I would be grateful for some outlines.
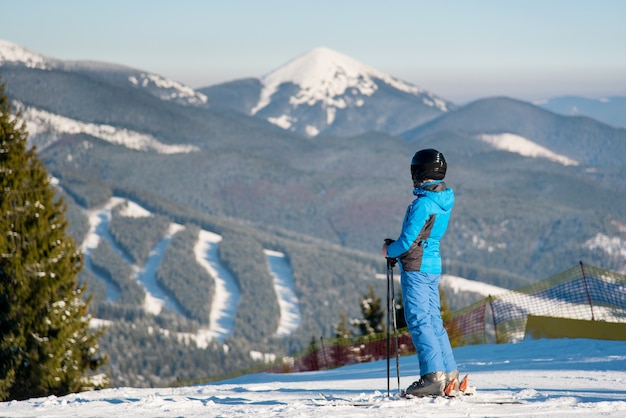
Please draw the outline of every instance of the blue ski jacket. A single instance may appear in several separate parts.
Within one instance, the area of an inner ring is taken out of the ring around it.
[[[403,271],[418,271],[426,273],[440,274],[442,270],[439,248],[441,239],[446,231],[454,202],[454,193],[452,189],[447,187],[442,180],[426,183],[414,189],[413,194],[417,197],[408,207],[403,221],[401,233],[397,240],[387,246],[387,257],[398,258]]]

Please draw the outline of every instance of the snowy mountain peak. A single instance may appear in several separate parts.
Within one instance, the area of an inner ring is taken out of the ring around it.
[[[370,90],[375,89],[375,85],[371,79],[372,75],[384,78],[383,74],[347,56],[325,47],[318,47],[296,58],[262,78],[265,85],[269,86],[287,82],[291,82],[313,93],[321,93],[327,96],[334,96],[343,94],[349,88],[356,87],[364,94],[371,94]]]
[[[363,107],[368,100],[385,85],[392,89],[414,97],[425,106],[444,112],[449,110],[447,102],[416,86],[393,77],[364,64],[352,58],[326,47],[317,47],[260,78],[263,86],[258,103],[250,110],[253,115],[265,110],[267,120],[292,131],[297,124],[309,124],[306,129],[310,137],[334,123],[338,110]],[[303,121],[302,116],[297,110],[301,106],[306,109],[317,105],[324,109],[325,116],[317,121]]]
[[[48,59],[42,55],[38,54],[18,45],[5,40],[0,39],[0,65],[9,64],[21,64],[29,68],[46,69],[50,69],[53,67],[52,60]]]
[[[340,101],[334,99],[341,96],[351,89],[353,93],[357,93],[364,96],[371,96],[378,88],[374,79],[379,79],[397,89],[417,96],[426,92],[415,86],[397,79],[387,74],[374,69],[352,58],[326,47],[318,47],[294,59],[281,67],[262,77],[264,87],[260,101],[253,113],[265,107],[269,102],[272,95],[282,83],[292,83],[300,87],[300,91],[293,99],[291,103],[295,105],[305,103],[311,105],[320,102],[328,106],[344,107]],[[441,102],[436,105],[441,106],[445,112],[445,103]]]

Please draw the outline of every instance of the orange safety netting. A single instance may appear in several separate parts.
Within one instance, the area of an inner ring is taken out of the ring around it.
[[[626,322],[626,276],[591,266],[581,264],[552,277],[517,290],[491,296],[453,313],[445,325],[453,347],[463,345],[513,342],[524,338],[527,316],[534,315],[613,322]],[[356,363],[379,360],[387,358],[387,333],[366,337],[321,339],[320,345],[316,344],[298,355],[286,358],[270,368],[268,372],[289,372],[326,369]],[[415,353],[415,348],[406,329],[400,329],[398,333],[398,350],[401,355]],[[395,339],[390,335],[390,355],[395,356]]]

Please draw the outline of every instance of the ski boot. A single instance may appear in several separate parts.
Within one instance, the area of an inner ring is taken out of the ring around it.
[[[407,396],[419,397],[430,396],[440,396],[444,394],[444,389],[446,385],[446,374],[441,371],[434,372],[423,375],[419,380],[414,382],[407,388],[406,393]]]

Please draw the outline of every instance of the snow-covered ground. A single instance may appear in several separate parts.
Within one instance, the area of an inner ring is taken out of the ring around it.
[[[488,134],[478,135],[477,138],[493,146],[498,149],[519,154],[526,157],[537,158],[544,158],[561,164],[567,166],[571,165],[576,166],[580,164],[576,161],[566,156],[555,153],[548,149],[539,145],[531,140],[511,133],[504,133],[495,135]]]
[[[172,416],[199,417],[395,417],[431,416],[440,418],[497,416],[502,417],[594,417],[601,416],[626,417],[626,341],[574,340],[551,340],[523,341],[515,344],[467,346],[453,350],[462,374],[470,373],[470,383],[478,388],[476,395],[457,399],[431,398],[391,400],[397,389],[394,360],[391,364],[391,397],[387,397],[387,377],[386,360],[324,371],[289,374],[253,374],[210,384],[187,387],[149,389],[119,388],[61,396],[0,403],[0,417],[104,417],[121,416],[144,417],[167,417]],[[400,358],[401,387],[407,387],[418,374],[414,355]],[[357,401],[366,400],[373,402],[368,406],[350,406],[341,401],[333,402],[320,401],[320,393]],[[498,404],[500,400],[515,403]]]
[[[134,150],[155,152],[161,154],[174,154],[195,152],[199,149],[192,145],[171,145],[162,143],[151,135],[104,124],[87,123],[43,110],[19,104],[23,114],[23,118],[26,123],[29,134],[29,145],[36,145],[39,149],[43,149],[55,142],[64,134],[74,135],[84,133],[116,145],[121,145]],[[84,141],[84,146],[89,147],[88,143]]]

